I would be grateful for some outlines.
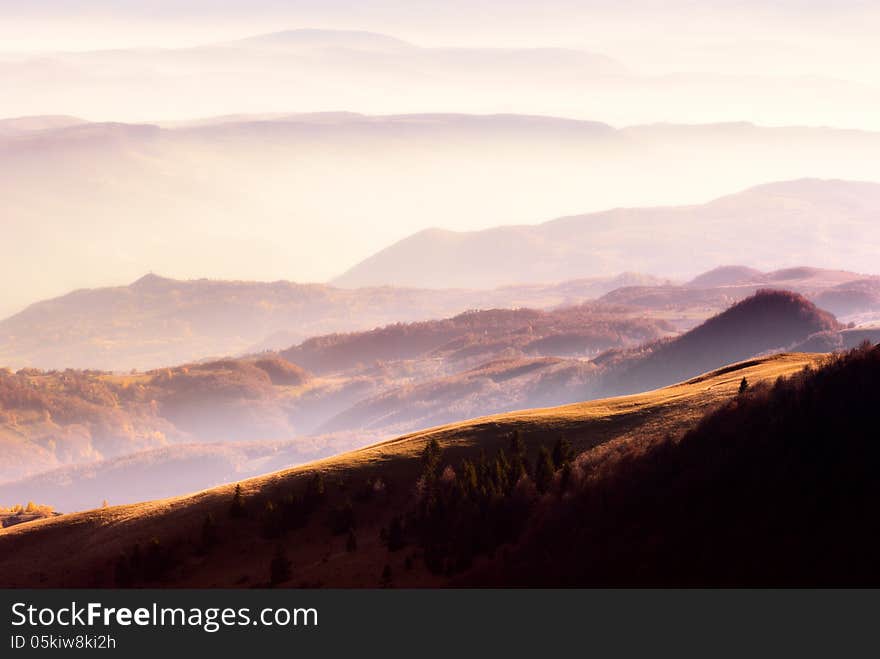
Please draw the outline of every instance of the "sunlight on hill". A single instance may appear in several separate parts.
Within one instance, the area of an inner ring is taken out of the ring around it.
[[[360,450],[242,482],[241,487],[247,502],[260,502],[306,483],[317,473],[328,486],[329,505],[342,505],[348,488],[379,477],[387,486],[380,505],[358,504],[360,548],[355,558],[337,548],[335,536],[320,525],[308,524],[291,538],[304,583],[331,585],[373,585],[375,575],[362,567],[386,549],[378,542],[379,530],[412,499],[409,484],[418,476],[419,458],[427,441],[436,439],[448,460],[477,455],[481,450],[490,453],[507,443],[512,432],[520,431],[530,453],[565,437],[579,452],[610,441],[623,442],[681,432],[691,427],[704,413],[735,395],[744,376],[751,382],[771,381],[823,362],[823,355],[784,354],[743,363],[653,392],[546,409],[528,410],[467,421],[418,432]],[[183,552],[209,513],[219,520],[224,518],[235,488],[231,485],[183,497],[76,513],[0,531],[0,571],[12,576],[8,585],[36,584],[34,575],[43,575],[56,585],[103,583],[112,578],[112,565],[119,553],[156,536],[169,551]],[[242,566],[243,575],[218,568],[222,562],[244,550],[249,553],[249,566],[268,563],[275,543],[260,541],[259,530],[229,536],[209,557],[184,558],[171,578],[176,585],[242,585],[260,577],[248,566]],[[426,584],[424,573],[413,571],[411,578]]]

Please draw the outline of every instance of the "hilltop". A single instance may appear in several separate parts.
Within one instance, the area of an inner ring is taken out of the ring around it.
[[[870,339],[873,332],[843,329],[833,316],[798,294],[786,291],[760,290],[686,332],[594,354],[568,351],[596,332],[585,322],[577,332],[562,332],[520,343],[519,350],[507,350],[470,367],[392,386],[363,399],[321,425],[321,431],[332,432],[382,428],[402,432],[472,416],[642,392],[675,383],[728,364],[793,347],[806,352],[830,352],[847,347],[857,336]],[[430,355],[458,354],[448,349],[436,351]],[[620,324],[631,332],[640,326]],[[542,324],[537,318],[532,326],[538,331]],[[517,347],[514,342],[502,346]]]
[[[652,343],[633,350],[610,351],[595,360],[607,370],[602,387],[605,394],[621,394],[647,390],[671,382],[687,378],[720,366],[771,351],[784,349],[815,334],[836,332],[843,329],[833,315],[820,309],[801,295],[792,292],[767,289],[760,291],[680,336]]]

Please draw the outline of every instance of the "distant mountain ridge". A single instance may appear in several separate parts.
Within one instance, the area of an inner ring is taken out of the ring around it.
[[[578,304],[624,285],[658,285],[663,280],[634,273],[624,273],[618,276],[575,280],[552,285],[530,285],[484,290],[422,290],[409,288],[381,287],[350,290],[323,284],[300,284],[288,281],[266,282],[208,280],[176,280],[149,274],[126,286],[78,290],[60,297],[36,303],[0,323],[0,367],[81,368],[121,370],[152,368],[205,358],[289,347],[307,338],[328,333],[370,329],[391,323],[443,318],[471,309],[534,307],[543,308]]]
[[[880,241],[880,183],[804,179],[762,185],[697,206],[620,209],[556,219],[539,225],[500,227],[472,232],[427,229],[399,241],[358,264],[333,281],[342,286],[377,285],[391,280],[425,288],[455,286],[467,280],[473,285],[494,286],[523,281],[553,281],[626,268],[676,277],[713,268],[720,262],[737,262],[763,268],[809,263],[830,267],[847,253],[847,266],[868,272],[876,267],[875,253]],[[739,273],[758,273],[753,269]]]
[[[875,155],[880,149],[880,134],[830,129],[789,129],[754,125],[668,126],[617,129],[605,123],[532,114],[458,114],[447,112],[377,115],[348,112],[278,113],[271,106],[258,112],[158,124],[93,122],[0,136],[0,187],[7,239],[21,246],[0,261],[0,277],[23,281],[0,299],[0,317],[34,300],[59,295],[66,288],[95,287],[113,281],[131,281],[150,269],[184,278],[326,281],[404,237],[431,226],[456,230],[512,225],[501,234],[486,233],[483,245],[459,245],[461,234],[444,234],[445,251],[427,260],[395,253],[402,275],[442,286],[442,273],[462,272],[456,287],[477,288],[568,279],[630,271],[649,272],[661,277],[690,277],[722,263],[738,263],[763,269],[802,264],[870,271],[861,258],[867,242],[829,229],[849,223],[841,200],[800,202],[805,191],[785,191],[788,208],[763,209],[755,199],[738,210],[712,202],[719,222],[747,215],[760,238],[784,211],[792,216],[780,226],[807,221],[814,213],[825,219],[815,231],[784,235],[792,262],[784,262],[760,241],[753,257],[744,247],[746,230],[735,236],[734,253],[725,253],[720,244],[694,244],[693,256],[683,246],[696,232],[681,226],[704,220],[686,208],[674,213],[657,205],[700,202],[760,183],[812,176],[856,180],[876,178]],[[593,219],[579,229],[560,222],[537,231],[528,223],[595,210],[613,216],[609,227]],[[654,221],[663,225],[663,252],[676,256],[663,261],[644,233],[655,230]],[[394,279],[394,263],[370,277],[380,285],[415,285]],[[50,273],[42,263],[48,241],[59,249]],[[724,171],[707,170],[705,162],[725,153]],[[522,271],[499,271],[495,262],[504,255]],[[594,233],[597,241],[589,250],[583,243]],[[626,205],[638,211],[606,211]],[[629,214],[641,219],[628,229]]]

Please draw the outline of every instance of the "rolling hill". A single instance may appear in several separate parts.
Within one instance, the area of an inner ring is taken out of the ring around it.
[[[28,501],[54,502],[53,508],[60,505],[65,512],[93,509],[106,501],[114,505],[135,503],[149,500],[166,498],[199,489],[206,489],[348,451],[383,438],[364,432],[260,442],[223,442],[174,444],[91,462],[63,466],[17,480],[0,482],[0,503],[25,505]]]
[[[651,389],[696,375],[702,372],[768,352],[781,350],[801,342],[814,334],[835,332],[843,329],[832,314],[821,310],[802,296],[786,291],[762,290],[678,337],[659,341],[633,350],[610,351],[594,361],[605,369],[600,390],[606,395],[632,393]]]
[[[563,503],[548,502],[519,548],[475,574],[466,576],[458,585],[521,587],[588,586],[868,587],[880,584],[880,570],[875,559],[880,541],[880,526],[874,510],[879,492],[875,475],[880,459],[874,424],[879,397],[875,384],[880,373],[880,347],[860,350],[795,378],[754,388],[705,417],[680,438],[638,442],[582,455],[576,468],[584,478]]]
[[[317,445],[345,450],[397,432],[401,420],[392,418],[321,439],[295,441],[303,450],[283,441],[332,431],[323,429],[331,419],[366,399],[394,388],[452,374],[504,356],[594,355],[611,347],[632,346],[670,334],[674,328],[663,320],[640,317],[637,311],[617,306],[587,304],[548,311],[525,309],[468,312],[449,319],[387,326],[367,332],[318,336],[281,353],[261,352],[246,358],[217,359],[125,374],[92,370],[45,371],[36,369],[0,370],[0,447],[5,459],[0,465],[0,482],[13,481],[71,465],[83,466],[12,484],[4,491],[69,510],[80,501],[58,499],[54,481],[95,481],[95,471],[107,470],[106,482],[118,485],[104,490],[101,498],[131,502],[145,486],[141,477],[129,482],[111,475],[120,471],[131,476],[133,463],[157,473],[167,466],[166,484],[175,494],[186,490],[178,477],[180,460],[194,466],[199,450],[178,445],[211,442],[257,442],[266,457],[274,451],[311,455]],[[191,296],[195,324],[209,333],[215,323],[234,318],[244,307],[265,308],[257,298],[237,299],[233,291],[266,291],[266,287],[195,282],[189,290],[186,284],[156,279],[149,284],[160,288],[157,297],[179,309],[183,292]],[[208,485],[226,481],[236,473],[247,473],[256,458],[243,456],[243,447],[218,446],[218,460],[200,463],[193,476]],[[124,304],[133,297],[130,289],[86,292],[71,297],[91,297],[123,307],[120,315],[133,314]],[[492,409],[481,376],[475,378],[480,395],[458,407],[475,415]],[[84,321],[74,331],[83,332],[88,304],[71,303]],[[491,397],[506,410],[522,396]],[[96,331],[104,331],[109,323],[99,315],[93,320]],[[149,310],[153,321],[161,322],[161,303]],[[455,402],[446,398],[450,408],[441,412],[448,421]],[[212,302],[210,291],[218,289],[219,302]],[[148,321],[143,324],[144,335],[155,325]],[[254,315],[242,317],[242,324],[254,321]],[[448,396],[456,396],[456,386],[450,386]],[[36,325],[48,332],[51,323]],[[526,370],[530,381],[539,374]],[[134,286],[137,295],[146,281]],[[554,360],[537,361],[549,367]]]
[[[780,355],[733,366],[685,383],[646,394],[540,410],[529,410],[462,422],[409,435],[354,452],[244,482],[238,499],[231,485],[180,498],[82,512],[25,524],[0,531],[0,572],[5,587],[135,585],[241,587],[266,584],[273,572],[269,568],[280,544],[293,569],[279,585],[342,586],[377,586],[386,565],[395,585],[437,585],[449,583],[449,577],[428,570],[418,547],[406,542],[397,547],[399,519],[412,505],[426,446],[436,440],[444,464],[491,453],[520,437],[530,461],[538,448],[566,438],[578,453],[605,444],[621,445],[679,434],[693,427],[706,412],[734,397],[743,376],[753,383],[771,382],[821,362],[824,356]],[[353,526],[354,547],[343,531]]]
[[[806,352],[829,352],[843,349],[847,341],[843,333],[859,330],[844,330],[831,314],[821,310],[802,296],[786,291],[761,290],[684,333],[646,342],[633,347],[608,350],[588,360],[584,358],[533,357],[526,350],[512,351],[468,369],[389,387],[360,401],[336,415],[320,427],[325,433],[385,428],[399,433],[467,417],[641,392],[671,384],[732,363],[795,346]],[[565,345],[567,336],[560,334],[525,345]],[[862,331],[860,335],[870,338],[874,333]]]
[[[0,482],[10,481],[66,465],[87,463],[181,443],[267,439],[288,439],[298,433],[289,415],[300,392],[311,385],[308,374],[276,357],[256,360],[230,360],[188,365],[131,375],[114,375],[98,371],[43,371],[32,369],[0,371],[0,448],[4,458],[0,467]]]
[[[296,363],[316,373],[342,371],[378,361],[390,361],[420,358],[442,359],[448,364],[446,371],[461,370],[462,365],[475,364],[508,352],[547,356],[590,356],[615,346],[640,344],[673,332],[673,326],[662,319],[645,317],[636,308],[586,303],[581,305],[559,308],[549,311],[524,308],[469,311],[451,318],[385,326],[366,332],[355,332],[314,337],[279,353],[282,358]]]
[[[675,338],[668,322],[633,308],[591,303],[549,311],[526,309],[475,311],[444,320],[392,325],[369,331],[315,337],[281,353],[262,353],[245,358],[214,360],[127,374],[70,370],[58,372],[30,369],[0,372],[0,445],[6,460],[0,465],[0,501],[38,501],[70,512],[106,499],[118,504],[179,494],[197,486],[206,487],[360,446],[395,435],[466,418],[637,392],[673,383],[729,363],[789,347],[804,352],[830,352],[877,339],[876,329],[843,329],[831,316],[794,293],[763,291]]]
[[[307,338],[327,333],[369,329],[390,323],[439,318],[477,308],[551,307],[581,303],[624,285],[653,285],[661,280],[627,272],[617,276],[570,281],[552,285],[531,285],[485,290],[454,290],[432,291],[386,287],[351,290],[320,284],[170,279],[150,274],[126,286],[78,290],[58,298],[38,302],[0,323],[0,365],[14,368],[31,367],[51,369],[76,368],[122,371],[163,367],[187,361],[288,347]]]
[[[880,276],[838,270],[801,266],[766,272],[761,272],[742,266],[723,266],[703,274],[683,285],[670,284],[652,287],[638,286],[624,286],[601,296],[600,302],[638,307],[648,312],[664,311],[671,320],[670,312],[678,310],[684,314],[711,309],[724,308],[754,294],[761,289],[785,289],[802,294],[820,307],[829,311],[846,321],[861,322],[862,315],[880,312],[880,302],[876,293],[880,287]]]

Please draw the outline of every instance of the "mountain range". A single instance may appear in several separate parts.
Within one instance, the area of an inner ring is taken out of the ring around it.
[[[845,261],[853,270],[873,271],[874,247],[880,240],[876,219],[880,214],[880,184],[807,179],[760,186],[698,206],[661,208],[623,209],[562,218],[534,226],[509,226],[469,232],[430,229],[412,235],[365,260],[334,281],[343,286],[375,285],[393,280],[403,285],[438,288],[463,285],[494,286],[521,281],[553,281],[628,269],[678,276],[697,270],[707,270],[723,262],[735,262],[757,267],[783,267],[806,263],[829,267]],[[859,235],[861,245],[851,239]],[[696,287],[710,283],[695,281]]]
[[[713,72],[690,67],[656,70],[656,59],[640,48],[623,48],[628,63],[588,49],[530,46],[424,46],[376,32],[300,28],[179,48],[140,47],[74,52],[55,51],[5,54],[0,63],[0,89],[16,89],[19,93],[0,96],[7,113],[33,115],[52,109],[68,114],[131,119],[167,118],[171,110],[159,99],[174,98],[174,117],[203,115],[206,108],[224,108],[237,113],[279,111],[294,107],[307,111],[346,108],[364,112],[453,110],[481,113],[515,107],[525,112],[563,115],[573,110],[616,123],[632,123],[686,115],[703,122],[732,120],[741,116],[741,98],[761,94],[763,105],[750,111],[762,121],[778,124],[795,116],[801,124],[830,125],[843,114],[859,125],[873,125],[869,113],[854,110],[876,104],[878,91],[871,83],[844,80],[851,71],[820,75],[786,72],[770,75],[765,70]],[[827,99],[822,105],[808,103],[816,95]]]
[[[57,298],[39,302],[0,322],[0,364],[7,367],[72,368],[124,371],[169,366],[187,361],[284,348],[307,338],[328,333],[371,329],[388,323],[435,319],[472,309],[532,307],[547,308],[576,304],[593,299],[622,286],[661,284],[664,280],[645,275],[626,273],[617,276],[581,279],[549,285],[539,284],[505,287],[489,290],[424,290],[400,287],[376,287],[352,290],[323,284],[299,284],[287,281],[257,282],[210,280],[176,280],[149,274],[126,286],[79,290]]]
[[[761,291],[678,336],[668,321],[644,316],[640,310],[594,303],[547,312],[527,309],[471,312],[446,320],[392,325],[372,331],[315,337],[278,354],[266,353],[246,358],[193,363],[134,374],[113,374],[96,371],[41,371],[34,369],[0,372],[0,446],[6,459],[0,470],[0,501],[37,501],[64,510],[88,508],[105,498],[118,503],[168,496],[343,452],[397,434],[478,416],[640,392],[690,378],[730,362],[785,349],[822,353],[880,340],[880,330],[846,329],[803,297],[790,292]],[[288,360],[308,365],[308,371]]]
[[[838,177],[855,181],[876,179],[873,157],[880,144],[877,133],[815,128],[776,128],[742,124],[691,126],[657,125],[617,129],[602,123],[536,116],[436,114],[376,116],[332,113],[250,117],[234,116],[177,125],[97,123],[44,119],[18,120],[17,125],[45,126],[0,136],[0,186],[9,240],[20,246],[0,262],[0,276],[21,281],[0,300],[0,315],[10,315],[29,303],[76,289],[134,280],[150,270],[176,278],[327,281],[409,235],[436,226],[421,237],[448,255],[463,238],[458,232],[509,227],[493,235],[514,248],[548,258],[541,230],[525,226],[551,218],[621,207],[697,204],[761,183],[810,177]],[[645,236],[637,232],[634,256],[623,268],[620,245],[600,243],[602,249],[573,251],[572,278],[635,271],[662,276],[691,276],[722,263],[738,262],[763,269],[805,264],[863,270],[859,243],[830,234],[828,246],[846,243],[834,260],[821,248],[826,234],[810,231],[796,244],[798,262],[763,249],[752,259],[736,241],[733,254],[688,268],[678,251],[666,262],[644,247]],[[777,219],[786,227],[827,211],[846,222],[837,191],[817,181],[814,193],[803,180],[799,190],[778,191],[789,205],[784,213],[758,191],[739,197],[740,209],[705,208],[740,223],[740,215]],[[554,264],[569,248],[550,238],[547,246],[561,251],[547,263],[537,262],[524,273],[482,273],[482,282],[533,283],[528,276],[556,277],[560,268]],[[700,215],[700,209],[657,210],[670,235],[683,237]],[[650,212],[615,211],[635,232],[650,227]],[[463,265],[474,259],[471,236],[460,245]],[[704,166],[723,153],[724,168]],[[400,285],[385,270],[379,283]],[[627,236],[604,231],[605,241]],[[840,193],[871,196],[869,190]],[[564,233],[565,220],[555,224]]]

